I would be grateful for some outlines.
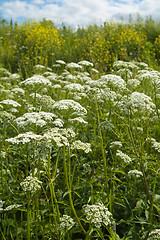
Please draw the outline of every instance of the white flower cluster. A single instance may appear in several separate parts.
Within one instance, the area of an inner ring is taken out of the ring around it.
[[[144,175],[143,174],[141,171],[134,169],[136,170],[131,170],[128,172],[128,176],[136,176],[138,178]]]
[[[0,211],[3,211],[3,205],[5,202],[1,200],[0,201]]]
[[[6,139],[6,142],[8,142],[12,144],[21,144],[19,143],[25,144],[30,142],[34,140],[34,141],[38,141],[42,140],[43,136],[35,134],[32,132],[25,132],[27,133],[20,134],[17,136],[13,138]]]
[[[160,143],[158,142],[153,138],[147,138],[146,141],[150,142],[152,144],[152,148],[154,148],[159,154],[160,152]]]
[[[36,124],[34,125],[42,127],[44,126],[48,123],[46,122],[51,122],[57,117],[56,115],[52,113],[46,112],[40,111],[42,112],[37,112],[25,113],[22,117],[18,117],[15,121],[19,127],[23,127],[28,126],[32,124]]]
[[[132,70],[130,71],[137,70],[138,70],[138,66],[135,66],[137,65],[131,62],[126,62],[119,60],[117,62],[116,60],[113,64],[113,69],[116,70],[122,69],[125,68]]]
[[[93,67],[93,63],[92,63],[88,61],[84,60],[79,62],[78,63],[78,64],[83,66],[90,67],[88,66]]]
[[[91,144],[90,143],[86,143],[79,141],[81,140],[76,140],[76,141],[72,143],[71,148],[73,150],[77,149],[78,150],[82,150],[86,153],[88,153],[92,151],[91,148]]]
[[[159,240],[160,238],[160,229],[155,229],[149,233],[149,238],[148,236],[147,240]]]
[[[155,104],[153,103],[151,98],[143,93],[137,92],[133,92],[130,97],[131,103],[133,108],[140,108],[142,110],[153,111],[155,108]]]
[[[68,69],[78,69],[76,70],[82,69],[82,66],[76,63],[72,62],[70,63],[68,63],[66,67]]]
[[[32,76],[33,77],[28,78],[20,83],[20,85],[29,86],[27,87],[38,88],[44,86],[50,86],[52,85],[50,81],[46,78],[41,75],[38,75],[36,74]]]
[[[129,79],[127,82],[127,86],[131,88],[135,88],[141,84],[141,82],[137,79]]]
[[[79,123],[84,124],[88,124],[87,120],[86,122],[82,117],[77,117],[75,118],[67,120],[72,123]]]
[[[74,225],[75,223],[73,219],[69,216],[67,215],[63,215],[60,219],[59,230],[63,232],[64,230],[65,232],[70,230]]]
[[[23,206],[19,204],[13,204],[15,205],[10,205],[5,208],[4,211],[10,211],[14,209],[17,209]]]
[[[122,147],[122,142],[120,141],[113,141],[115,142],[111,142],[110,147],[111,149],[120,148]]]
[[[63,100],[61,100],[54,103],[53,106],[54,109],[63,110],[71,111],[74,112],[72,111],[76,112],[76,113],[81,115],[82,114],[87,114],[87,110],[83,107],[77,102],[73,100],[65,99]]]
[[[121,76],[110,74],[106,74],[108,75],[104,75],[97,81],[102,81],[108,83],[106,84],[110,86],[108,87],[120,88],[124,88],[126,85],[125,81],[120,77]]]
[[[25,93],[24,89],[16,87],[17,88],[13,88],[10,92],[12,94],[17,94],[19,97],[19,94],[22,95],[26,94]]]
[[[112,214],[107,210],[109,209],[105,207],[104,204],[100,203],[93,205],[87,205],[83,206],[86,216],[86,219],[89,221],[91,221],[91,224],[95,225],[95,227],[100,228],[102,226],[102,222],[105,226],[107,226],[112,223],[111,222]]]
[[[132,159],[126,154],[119,150],[117,150],[116,155],[118,157],[123,160],[123,162],[127,164],[127,163],[131,163],[132,161]]]
[[[25,178],[20,184],[20,185],[25,192],[31,192],[29,193],[33,194],[39,190],[41,189],[41,187],[42,181],[39,181],[37,177],[35,177],[29,176]]]
[[[65,129],[53,128],[51,129],[43,135],[43,138],[46,139],[48,143],[55,143],[57,147],[69,146],[69,142],[68,139],[76,136],[75,135],[75,134],[72,129]]]
[[[64,86],[64,89],[66,89],[70,91],[84,92],[82,91],[84,91],[84,87],[80,84],[76,83],[72,83],[70,84],[66,84],[68,85]]]
[[[66,62],[62,60],[56,60],[56,63],[63,65],[66,65]]]
[[[92,171],[90,164],[86,163],[85,163],[81,166],[83,166],[83,173],[86,174],[91,174],[91,169]]]
[[[21,106],[19,103],[10,99],[5,99],[7,100],[0,101],[0,103],[8,106],[19,107]]]

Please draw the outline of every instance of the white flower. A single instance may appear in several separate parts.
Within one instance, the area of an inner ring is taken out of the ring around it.
[[[95,225],[95,227],[100,228],[102,226],[102,222],[105,226],[107,226],[112,223],[111,222],[112,214],[107,210],[109,209],[105,207],[104,204],[100,203],[93,205],[87,205],[83,206],[86,216],[86,219],[92,222],[90,223]]]
[[[10,205],[5,208],[4,211],[10,211],[14,209],[16,209],[22,207],[22,205],[18,204],[13,204],[15,205]]]
[[[68,231],[73,227],[75,223],[73,219],[69,216],[67,215],[62,215],[64,216],[60,218],[60,220],[59,229],[63,232],[64,231]]]
[[[20,83],[19,85],[26,86],[34,88],[38,88],[44,86],[50,86],[52,85],[50,81],[46,78],[41,75],[38,75],[36,74],[34,75],[30,78],[28,78]]]
[[[6,142],[8,142],[12,144],[21,144],[19,143],[25,144],[30,142],[34,140],[34,141],[38,141],[42,140],[43,137],[40,135],[35,134],[32,132],[25,132],[27,133],[20,134],[17,136],[13,138],[6,139]]]
[[[89,143],[84,143],[79,140],[76,140],[76,141],[72,143],[71,148],[72,150],[77,149],[78,150],[82,150],[86,153],[88,153],[92,151],[91,148],[91,144]]]
[[[66,62],[62,60],[56,60],[56,63],[63,65],[66,65]]]
[[[127,82],[127,86],[130,87],[135,88],[139,85],[140,85],[141,82],[137,79],[129,79]]]
[[[6,105],[16,107],[20,107],[21,105],[17,102],[9,99],[5,99],[7,100],[0,101],[0,103]]]
[[[110,147],[112,149],[117,148],[121,148],[122,146],[122,142],[120,141],[113,141],[115,142],[111,142]]]
[[[128,173],[129,176],[136,176],[138,178],[144,175],[143,174],[142,172],[135,169],[136,170],[130,170]]]
[[[22,117],[18,117],[15,121],[16,122],[18,126],[22,127],[24,126],[28,126],[32,124],[36,124],[34,125],[42,127],[45,126],[49,121],[50,123],[57,117],[56,115],[52,113],[46,112],[40,111],[42,112],[37,112],[25,113]]]
[[[149,233],[149,238],[148,236],[147,240],[156,240],[160,239],[160,229],[155,229]]]
[[[128,163],[132,162],[131,158],[126,154],[125,155],[122,151],[118,150],[117,149],[116,156],[120,158],[125,162],[123,163]]]
[[[63,127],[64,123],[61,119],[57,118],[53,123],[56,127]]]
[[[108,75],[104,75],[98,80],[96,81],[100,81],[105,82],[111,87],[118,88],[124,88],[126,85],[125,81],[120,77],[121,76],[110,74],[106,74]]]
[[[45,141],[45,138],[47,142],[54,143],[57,145],[55,146],[61,147],[65,146],[69,146],[68,138],[66,137],[69,137],[65,135],[62,129],[61,131],[59,128],[52,128],[43,135]]]
[[[74,91],[83,92],[84,91],[84,87],[80,84],[76,83],[72,83],[67,85],[63,88],[69,90],[70,91]]]
[[[29,193],[33,194],[37,191],[41,189],[41,186],[42,182],[37,179],[39,178],[35,177],[29,176],[25,178],[20,184],[20,185],[25,192],[31,192]]]
[[[20,88],[16,87],[18,88],[13,88],[10,92],[12,93],[10,94],[15,94],[20,95],[18,94],[24,95],[25,93],[24,89]]]
[[[82,65],[81,67],[79,64],[72,62],[70,63],[68,63],[66,67],[68,69],[82,69]]]
[[[70,119],[67,121],[74,123],[75,122],[79,123],[88,124],[88,122],[87,122],[81,117],[75,117],[77,118]]]
[[[88,61],[85,60],[78,62],[79,65],[86,66],[88,67],[89,66],[93,67],[93,63],[92,63]]]
[[[134,92],[130,95],[131,107],[134,108],[140,108],[142,110],[152,111],[151,112],[155,109],[155,104],[153,103],[151,98],[143,93],[138,92]]]
[[[73,100],[65,99],[67,100],[63,99],[65,100],[61,100],[57,102],[56,101],[53,105],[53,108],[60,110],[74,111],[75,112],[78,114],[78,113],[81,114],[87,114],[87,110],[83,107],[77,102],[76,102]]]

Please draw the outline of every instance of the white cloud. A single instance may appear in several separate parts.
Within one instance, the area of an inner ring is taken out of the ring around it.
[[[20,18],[38,19],[43,18],[50,19],[57,22],[62,22],[62,21],[71,25],[82,25],[89,24],[94,22],[110,20],[111,18],[121,16],[129,16],[130,14],[135,15],[139,13],[142,17],[152,15],[152,17],[159,17],[160,7],[160,0],[98,0],[32,0],[28,3],[27,0],[15,0],[9,1],[9,0],[2,3],[0,7],[1,15],[6,19],[11,19],[16,20]]]

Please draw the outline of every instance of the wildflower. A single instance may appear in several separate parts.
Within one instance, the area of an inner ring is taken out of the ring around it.
[[[91,174],[91,169],[92,171],[90,164],[86,163],[85,163],[81,166],[83,166],[83,173],[86,174]]]
[[[160,239],[160,229],[155,229],[149,233],[149,238],[148,236],[147,240],[156,240]]]
[[[20,185],[25,192],[30,192],[32,194],[36,193],[37,191],[41,189],[41,187],[42,181],[39,181],[37,177],[35,177],[29,176],[25,178],[20,184]]]
[[[14,209],[17,209],[23,206],[19,204],[13,204],[15,205],[10,205],[5,208],[4,211],[10,211]]]
[[[68,69],[82,69],[82,65],[81,67],[79,64],[72,62],[70,63],[68,63],[66,67]]]
[[[88,67],[89,66],[93,67],[93,63],[92,63],[88,61],[85,60],[78,62],[78,64],[84,66]]]
[[[105,226],[107,226],[112,223],[111,222],[112,214],[107,210],[109,209],[105,207],[104,204],[100,203],[93,205],[87,205],[83,206],[86,216],[86,219],[89,221],[91,221],[91,224],[95,225],[95,227],[100,228],[102,226],[102,222]]]
[[[146,141],[151,142],[152,146],[152,148],[154,148],[159,154],[160,152],[160,143],[158,142],[153,138],[147,138]]]
[[[144,175],[143,174],[142,172],[135,169],[136,170],[131,170],[128,172],[128,176],[136,176],[138,178]]]
[[[32,132],[25,132],[27,133],[20,134],[17,136],[13,138],[6,139],[6,142],[8,142],[12,144],[21,144],[19,143],[25,144],[30,142],[34,140],[34,141],[38,141],[42,140],[43,137],[40,135],[35,134]]]
[[[80,84],[76,83],[71,83],[73,84],[69,84],[64,87],[64,89],[66,89],[70,91],[74,91],[83,92],[84,91],[84,87]]]
[[[155,104],[153,103],[151,98],[143,93],[135,92],[133,92],[130,97],[131,107],[133,108],[137,108],[143,111],[143,110],[152,111],[155,109]]]
[[[22,95],[26,94],[25,93],[24,89],[17,87],[15,88],[13,88],[10,92],[11,94],[15,94],[19,96],[19,94]]]
[[[8,106],[16,107],[20,107],[21,105],[17,102],[9,99],[5,99],[7,100],[0,101],[0,103]]]
[[[125,155],[122,151],[118,150],[117,149],[116,156],[120,158],[125,162],[123,163],[128,163],[132,162],[131,158],[126,154]]]
[[[111,142],[110,147],[111,149],[120,148],[122,147],[122,142],[120,141],[113,141],[115,142]]]
[[[87,122],[81,117],[75,117],[77,118],[69,119],[68,121],[73,123],[76,122],[74,123],[78,122],[76,123],[88,124],[88,122]]]
[[[68,138],[62,134],[58,128],[52,128],[43,135],[45,141],[45,138],[47,142],[50,143],[55,143],[57,147],[69,146]]]
[[[53,109],[54,108],[58,110],[65,110],[73,112],[73,111],[77,113],[78,114],[87,114],[87,110],[83,107],[77,102],[73,100],[65,99],[67,100],[63,99],[65,100],[61,100],[57,102],[56,101],[53,105]]]
[[[77,149],[78,150],[82,150],[86,153],[88,153],[92,151],[91,148],[91,144],[89,143],[84,143],[79,140],[76,140],[76,141],[72,143],[71,148],[72,150]]]
[[[120,77],[121,76],[110,74],[106,74],[108,75],[104,75],[98,80],[96,81],[100,81],[105,82],[111,87],[116,88],[124,88],[126,85],[125,81]]]
[[[62,215],[64,216],[60,218],[60,222],[59,227],[60,231],[64,232],[62,231],[68,231],[73,227],[75,223],[73,219],[69,216],[67,215]]]
[[[5,202],[1,200],[0,201],[0,211],[3,211],[3,205]]]
[[[19,85],[20,85],[24,86],[23,85],[27,87],[28,85],[28,87],[37,88],[44,86],[50,86],[52,85],[50,81],[46,78],[41,75],[38,75],[36,74],[32,76],[33,77],[28,78],[20,83]]]
[[[40,111],[42,112],[37,112],[25,113],[22,117],[18,117],[15,121],[19,127],[23,127],[28,126],[34,124],[37,126],[43,127],[44,126],[49,122],[51,123],[53,120],[53,119],[57,117],[56,115],[52,113],[46,112]]]
[[[56,60],[56,63],[63,65],[66,65],[66,62],[62,60]]]
[[[140,85],[141,82],[137,79],[129,79],[127,82],[127,86],[133,88],[135,88]]]
[[[56,127],[63,127],[64,123],[61,119],[57,118],[53,123]]]

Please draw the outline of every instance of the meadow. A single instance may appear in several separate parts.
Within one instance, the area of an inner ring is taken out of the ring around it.
[[[21,25],[10,23],[1,22],[0,55],[0,200],[0,235],[3,240],[79,240],[149,240],[160,239],[160,118],[160,77],[159,64],[160,42],[160,24],[148,18],[144,21],[139,17],[135,22],[121,23],[106,23],[102,26],[91,26],[74,30],[65,26],[58,28],[50,21],[32,22]]]

